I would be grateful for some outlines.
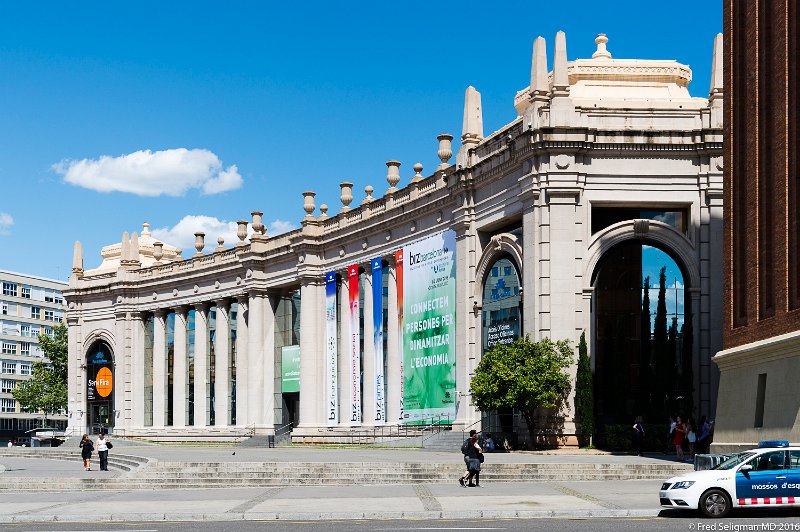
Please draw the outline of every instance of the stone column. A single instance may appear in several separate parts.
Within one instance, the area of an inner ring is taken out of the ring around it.
[[[338,373],[339,425],[348,425],[351,413],[351,407],[349,383],[350,355],[350,346],[349,293],[348,289],[349,283],[347,276],[347,269],[341,274],[341,282],[338,288],[339,292],[339,328]]]
[[[195,304],[195,329],[194,356],[195,360],[194,383],[194,427],[206,427],[210,424],[209,413],[209,375],[208,322],[208,308],[205,302]]]
[[[166,310],[160,309],[155,311],[154,316],[153,364],[153,428],[164,428],[166,421],[167,389],[167,361],[166,344],[167,340],[166,335]]]
[[[455,426],[463,427],[470,426],[480,419],[480,414],[472,404],[469,394],[469,384],[480,357],[480,348],[476,343],[476,326],[477,318],[473,309],[475,289],[475,237],[472,233],[472,222],[465,219],[456,230],[456,304],[455,308],[456,326],[456,380],[457,402]]]
[[[236,417],[238,426],[244,426],[248,424],[248,392],[249,386],[248,379],[249,373],[248,352],[249,336],[246,313],[248,315],[248,299],[247,295],[239,295],[237,298],[237,311],[236,324],[237,328],[236,347],[237,384],[236,389]]]
[[[401,370],[401,365],[399,349],[398,311],[396,265],[392,256],[389,260],[388,299],[388,314],[386,327],[387,339],[387,349],[386,353],[387,359],[387,416],[386,420],[387,424],[395,425],[399,423],[400,410]]]
[[[364,316],[363,353],[362,414],[363,426],[375,426],[375,403],[376,399],[375,386],[375,375],[376,371],[375,364],[374,335],[373,304],[371,266],[368,262],[367,273],[364,277],[364,303],[362,311]]]
[[[319,369],[319,360],[324,357],[324,337],[320,338],[318,333],[320,320],[324,320],[324,277],[319,278],[310,275],[301,278],[300,348],[300,416],[299,425],[306,427],[315,427],[320,425],[323,417],[324,407],[320,402],[321,379],[322,375]]]
[[[538,323],[537,304],[538,293],[537,286],[541,269],[539,263],[537,249],[539,241],[538,206],[539,193],[535,183],[536,177],[529,174],[520,180],[523,192],[520,196],[523,203],[523,264],[519,266],[522,268],[522,323],[521,336],[529,335],[532,340],[536,341],[540,340]],[[479,300],[478,305],[483,303]],[[528,163],[533,166],[532,162]]]
[[[275,307],[269,294],[264,294],[262,309],[263,334],[262,338],[263,352],[263,389],[262,402],[263,406],[262,427],[269,433],[274,433],[276,421],[276,400],[275,396],[276,390],[275,351]],[[276,377],[281,377],[279,372]]]
[[[119,428],[129,429],[129,422],[131,414],[132,399],[131,348],[131,341],[128,328],[128,311],[116,309],[115,314],[115,338],[117,343],[114,355],[115,368],[114,374],[116,393],[112,394],[114,398],[112,410],[109,414],[109,422]]]
[[[215,426],[229,426],[231,417],[230,400],[230,339],[229,304],[228,300],[220,300],[215,303],[216,311],[215,356]]]
[[[183,428],[187,425],[189,405],[187,399],[188,394],[187,365],[187,306],[174,307],[175,320],[174,325],[173,382],[173,427]]]
[[[67,313],[67,325],[69,362],[68,395],[68,428],[72,433],[85,432],[87,405],[85,399],[85,355],[82,344],[79,340],[80,330],[80,322],[77,317],[74,308],[74,303],[70,303],[70,309]]]
[[[132,345],[133,383],[132,406],[133,410],[132,425],[137,429],[141,429],[144,425],[145,392],[144,394],[145,382],[145,359],[144,354],[145,344],[144,317],[143,313],[139,312],[135,312],[131,314],[132,332]]]
[[[264,295],[256,291],[252,291],[249,295],[248,306],[248,354],[247,377],[247,423],[257,427],[263,424],[264,414],[264,347],[263,343],[264,337]]]

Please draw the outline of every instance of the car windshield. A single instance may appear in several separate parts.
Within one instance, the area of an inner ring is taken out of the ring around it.
[[[742,452],[732,456],[713,468],[715,470],[728,470],[733,468],[750,458],[756,454],[755,452]]]

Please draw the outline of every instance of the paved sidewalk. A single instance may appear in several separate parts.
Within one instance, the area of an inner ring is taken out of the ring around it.
[[[535,517],[579,517],[656,516],[660,511],[657,494],[660,480],[603,481],[548,481],[487,484],[482,488],[461,488],[455,478],[450,484],[429,483],[408,485],[335,485],[205,489],[146,490],[91,492],[49,492],[44,485],[39,491],[22,493],[4,492],[0,500],[0,523],[48,521],[196,521],[353,519]],[[286,462],[419,462],[449,464],[463,462],[459,452],[432,452],[413,449],[323,448],[298,447],[270,449],[236,447],[176,446],[115,445],[115,452],[166,461],[201,462],[275,461]],[[116,476],[117,472],[83,471],[77,451],[75,462],[46,459],[46,450],[41,459],[0,456],[0,462],[7,470],[0,473],[0,483],[9,476],[29,478],[32,483],[43,477],[75,478]],[[581,463],[647,464],[664,462],[665,456],[641,457],[574,451],[570,452],[489,454],[486,461],[498,463],[552,463],[565,465]]]

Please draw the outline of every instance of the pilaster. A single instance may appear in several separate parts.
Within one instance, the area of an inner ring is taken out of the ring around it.
[[[172,378],[173,382],[173,418],[172,426],[178,428],[184,428],[187,424],[189,417],[188,411],[189,407],[187,399],[188,395],[187,342],[187,314],[188,308],[184,306],[174,308],[174,317],[173,372]],[[198,420],[195,416],[195,425]]]

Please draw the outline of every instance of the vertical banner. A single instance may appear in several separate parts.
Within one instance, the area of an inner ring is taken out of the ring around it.
[[[400,370],[399,395],[399,417],[398,421],[402,422],[405,421],[404,401],[404,369],[403,340],[404,336],[403,331],[403,273],[403,250],[395,251],[396,275],[397,309],[398,315],[398,333]]]
[[[361,359],[360,336],[359,279],[359,265],[348,266],[349,293],[350,325],[351,338],[350,343],[351,360],[349,372],[350,376],[351,414],[350,420],[352,426],[358,425],[362,424],[361,393]]]
[[[384,389],[384,357],[383,340],[384,336],[383,325],[383,262],[381,258],[376,258],[371,261],[373,302],[374,348],[374,360],[375,374],[373,379],[375,403],[375,416],[374,421],[376,425],[383,425],[386,421],[386,407]]]
[[[335,272],[328,272],[326,276],[326,376],[325,384],[327,412],[327,421],[329,426],[338,425],[339,421],[338,394],[338,346],[336,306],[337,285]]]
[[[403,338],[405,418],[407,424],[436,423],[451,424],[456,414],[455,327],[455,299],[456,295],[455,260],[455,231],[449,230],[429,237],[405,247],[403,260],[405,271],[403,300],[404,318]]]

